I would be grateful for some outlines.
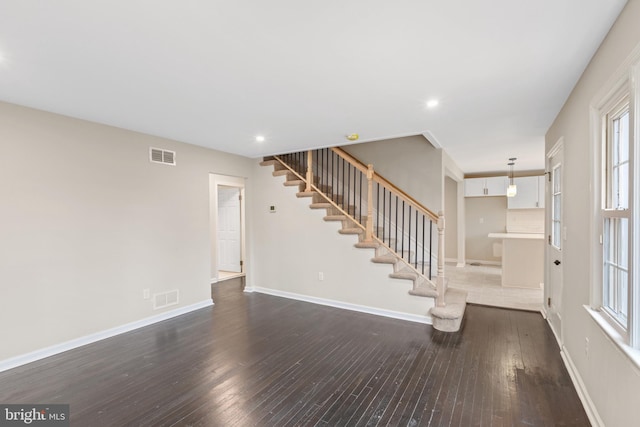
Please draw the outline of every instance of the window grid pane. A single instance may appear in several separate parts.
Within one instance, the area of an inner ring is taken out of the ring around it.
[[[551,231],[552,237],[552,245],[559,250],[561,249],[561,225],[562,211],[561,200],[562,202],[561,193],[562,189],[561,178],[561,165],[557,165],[553,170],[552,177],[552,186],[553,190],[552,199],[552,227]]]
[[[607,152],[606,202],[606,208],[611,209],[628,209],[629,205],[629,160],[630,156],[629,149],[629,110],[625,109],[618,115],[610,119]]]
[[[627,328],[628,312],[628,284],[629,280],[628,267],[628,262],[629,222],[628,218],[605,218],[604,231],[604,254],[603,272],[604,290],[603,294],[604,300],[604,308],[625,328]]]

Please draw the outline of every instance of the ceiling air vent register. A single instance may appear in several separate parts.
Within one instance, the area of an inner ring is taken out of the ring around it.
[[[159,163],[169,165],[176,165],[175,159],[176,155],[174,151],[165,150],[157,148],[150,147],[150,161],[153,163]]]

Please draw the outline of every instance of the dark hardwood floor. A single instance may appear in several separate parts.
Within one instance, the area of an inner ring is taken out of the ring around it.
[[[469,305],[461,332],[441,333],[423,325],[258,294],[243,294],[239,279],[212,285],[214,306],[39,361],[0,374],[0,403],[70,403],[71,426],[370,426],[589,426],[588,420],[562,362],[553,336],[541,314]]]

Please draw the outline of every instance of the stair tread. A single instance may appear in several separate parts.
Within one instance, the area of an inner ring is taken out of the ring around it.
[[[303,182],[305,181],[298,179],[296,180],[288,180],[283,183],[286,186],[297,186],[305,183]]]
[[[341,234],[360,234],[364,232],[364,230],[356,227],[357,228],[343,228],[337,231]]]
[[[271,160],[265,160],[260,162],[260,165],[263,166],[271,166],[279,163],[277,160],[273,159]]]
[[[377,263],[385,263],[394,264],[398,261],[398,257],[396,255],[390,254],[386,254],[388,255],[377,256],[373,258],[372,257],[372,262]]]
[[[380,244],[374,241],[370,242],[366,242],[362,241],[364,242],[359,242],[354,245],[355,247],[360,248],[366,248],[377,249],[380,245]]]
[[[445,295],[445,307],[433,307],[430,312],[432,316],[444,319],[456,319],[461,318],[464,313],[466,305],[467,292],[465,291],[453,288],[449,288]]]
[[[419,277],[417,273],[413,272],[406,271],[403,271],[399,272],[395,272],[390,274],[389,276],[393,278],[401,279],[414,280],[418,278]]]
[[[343,221],[347,219],[348,218],[344,215],[328,215],[323,218],[326,221]]]
[[[272,175],[275,176],[281,176],[286,175],[290,172],[289,171],[288,169],[280,169],[272,172]]]
[[[297,193],[296,192],[296,196],[299,198],[306,197],[311,197],[315,195],[317,193],[314,191],[302,191]]]
[[[333,206],[331,203],[325,202],[315,202],[317,203],[312,203],[308,206],[312,209],[322,209],[329,208]]]
[[[429,297],[436,298],[438,294],[437,290],[435,289],[430,288],[426,287],[419,287],[409,291],[409,294],[415,296]]]

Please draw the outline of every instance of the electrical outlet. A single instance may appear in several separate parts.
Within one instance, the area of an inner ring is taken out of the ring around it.
[[[484,218],[479,218],[479,223],[482,224],[484,223]]]
[[[150,299],[150,289],[148,288],[144,289],[143,290],[143,299]]]
[[[589,356],[589,338],[587,337],[585,337],[585,354],[588,359]]]
[[[324,280],[324,276],[323,272],[319,272],[318,275],[318,279],[319,281],[323,281]]]

